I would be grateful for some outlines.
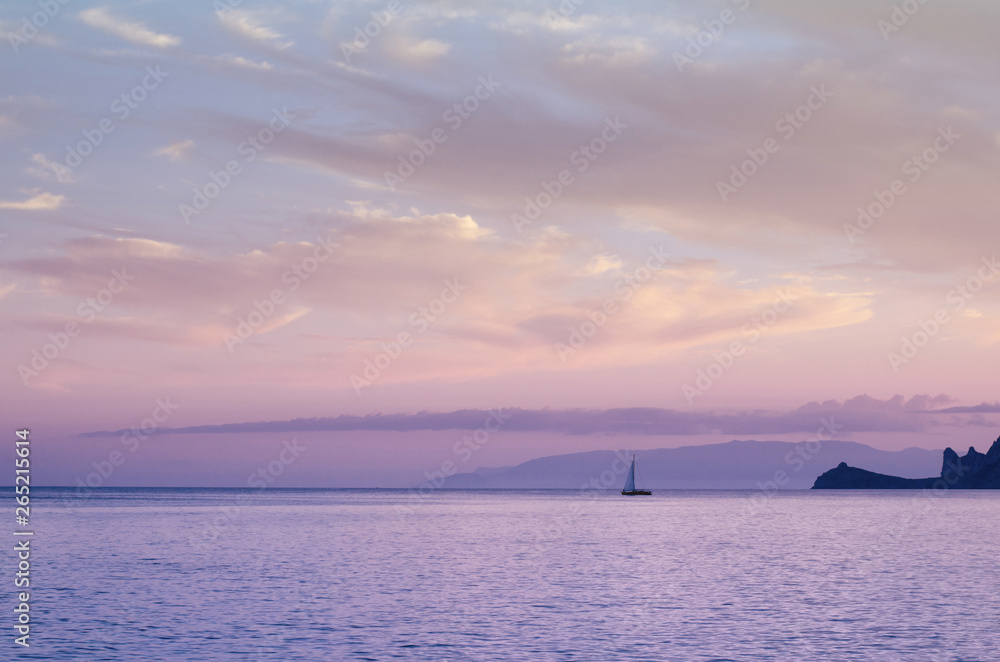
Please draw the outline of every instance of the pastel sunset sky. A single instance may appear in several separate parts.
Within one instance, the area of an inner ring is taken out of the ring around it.
[[[4,435],[29,426],[42,449],[37,480],[72,485],[123,443],[120,434],[156,413],[161,428],[196,428],[148,437],[107,485],[246,485],[246,474],[274,457],[293,436],[310,450],[284,485],[411,486],[498,407],[514,413],[461,471],[581,450],[666,447],[741,439],[807,440],[830,415],[845,426],[838,436],[887,449],[987,446],[1000,432],[995,384],[1000,368],[1000,273],[997,211],[1000,207],[1000,5],[991,0],[927,3],[908,15],[887,0],[576,1],[172,2],[157,0],[103,4],[52,0],[49,17],[36,2],[5,2],[0,9],[0,330],[0,389]]]

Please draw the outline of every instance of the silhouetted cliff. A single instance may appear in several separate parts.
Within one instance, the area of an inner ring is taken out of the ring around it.
[[[1000,489],[1000,438],[998,438],[986,454],[979,453],[971,447],[965,456],[960,456],[949,447],[944,451],[941,474],[938,478],[910,479],[876,473],[852,467],[842,462],[835,468],[824,473],[816,479],[812,489],[921,489],[925,488],[946,489]]]

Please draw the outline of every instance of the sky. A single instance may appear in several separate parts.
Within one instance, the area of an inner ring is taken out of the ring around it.
[[[105,485],[246,485],[248,471],[271,465],[294,438],[304,448],[274,485],[409,486],[455,454],[454,446],[493,420],[462,471],[580,450],[671,447],[741,438],[805,440],[835,416],[836,436],[887,449],[989,446],[1000,426],[992,378],[1000,368],[1000,267],[994,215],[1000,201],[997,4],[986,0],[940,3],[798,0],[482,2],[82,2],[5,2],[0,9],[0,389],[4,429],[30,428],[39,445],[38,481],[72,486],[123,454],[96,482]]]

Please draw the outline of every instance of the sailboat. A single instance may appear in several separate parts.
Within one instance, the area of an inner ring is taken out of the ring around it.
[[[633,455],[633,459],[631,465],[624,487],[621,493],[623,495],[631,496],[642,495],[651,495],[651,491],[647,490],[636,489],[635,482],[635,474],[636,464],[635,455]]]

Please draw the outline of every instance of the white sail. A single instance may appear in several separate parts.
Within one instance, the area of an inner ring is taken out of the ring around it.
[[[628,492],[635,491],[635,456],[633,459],[627,478],[623,491]]]

